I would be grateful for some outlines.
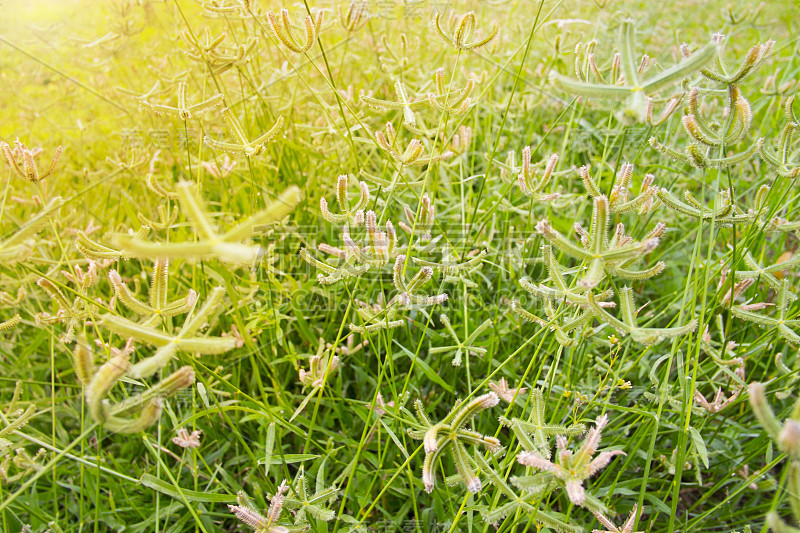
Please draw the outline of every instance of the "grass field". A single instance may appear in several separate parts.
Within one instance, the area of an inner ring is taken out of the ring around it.
[[[11,532],[495,532],[800,532],[800,280],[800,147],[799,6],[793,2],[562,0],[279,2],[236,0],[68,0],[57,2],[6,0],[0,4],[0,184],[0,530]]]

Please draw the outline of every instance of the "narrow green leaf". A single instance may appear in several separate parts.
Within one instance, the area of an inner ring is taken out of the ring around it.
[[[236,502],[236,495],[195,491],[181,488],[180,491],[166,481],[157,478],[149,474],[144,474],[140,480],[140,484],[181,501],[184,498],[189,501],[200,502],[221,503]]]
[[[262,463],[266,465],[265,472],[268,477],[270,467],[272,463],[272,455],[274,447],[275,439],[275,423],[271,422],[268,426],[265,444],[265,455]]]
[[[290,464],[317,459],[322,456],[313,454],[285,454],[282,461],[280,456],[270,457],[270,465]],[[258,465],[266,464],[267,458],[258,459]]]
[[[703,462],[706,469],[708,469],[709,465],[708,454],[706,445],[701,435],[697,429],[690,426],[689,431],[692,438],[693,443],[698,454]]]
[[[453,392],[452,386],[448,384],[424,361],[420,357],[416,356],[410,351],[396,341],[393,342],[401,349],[403,353],[409,357],[414,363],[425,375],[427,377],[442,387],[449,392]]]

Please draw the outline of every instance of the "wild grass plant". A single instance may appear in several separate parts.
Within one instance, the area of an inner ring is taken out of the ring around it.
[[[798,92],[798,6],[792,3],[509,0],[450,2],[420,0],[280,3],[244,0],[71,0],[60,2],[6,0],[0,20],[0,179],[0,523],[4,532],[254,531],[258,533],[399,531],[684,532],[800,532],[800,303]]]

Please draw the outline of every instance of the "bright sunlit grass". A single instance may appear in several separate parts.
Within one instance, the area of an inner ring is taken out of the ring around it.
[[[800,322],[798,296],[800,202],[798,6],[784,3],[506,0],[463,2],[420,0],[289,3],[237,0],[122,0],[46,2],[3,1],[0,7],[0,180],[0,522],[8,532],[433,532],[800,532]]]

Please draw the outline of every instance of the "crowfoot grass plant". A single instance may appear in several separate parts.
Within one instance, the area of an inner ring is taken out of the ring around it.
[[[780,176],[787,178],[792,178],[797,177],[800,172],[800,168],[796,167],[789,162],[792,143],[793,138],[800,126],[800,122],[794,110],[795,95],[787,98],[784,105],[786,117],[786,124],[780,132],[777,138],[776,147],[771,149],[767,147],[763,138],[758,141],[758,152],[764,162],[771,166]]]
[[[663,271],[665,263],[657,263],[652,267],[642,270],[635,270],[628,267],[645,257],[657,247],[666,228],[663,223],[657,224],[645,237],[642,241],[636,241],[630,236],[626,235],[624,224],[617,224],[613,234],[610,234],[610,215],[614,212],[608,197],[601,195],[594,198],[590,228],[588,232],[576,221],[573,229],[580,237],[580,247],[552,227],[546,219],[536,224],[536,231],[554,247],[572,258],[586,262],[586,272],[577,284],[586,289],[591,289],[597,286],[606,276],[611,275],[631,280],[646,279],[657,275]],[[559,266],[554,264],[554,270],[558,270]]]
[[[166,365],[177,352],[185,352],[203,354],[217,354],[229,351],[235,347],[236,339],[232,337],[203,337],[196,334],[216,311],[222,302],[224,288],[216,287],[211,292],[204,304],[196,314],[189,314],[180,330],[171,334],[162,332],[150,325],[143,323],[136,323],[119,316],[109,314],[101,317],[101,325],[124,338],[130,338],[157,346],[158,350],[151,356],[131,366],[125,373],[134,378],[149,377]]]
[[[587,60],[592,72],[600,83],[589,83],[588,73],[582,72],[582,66],[576,61],[576,72],[578,80],[567,77],[555,71],[551,73],[551,81],[573,94],[588,97],[627,100],[627,111],[640,120],[644,119],[647,107],[645,97],[652,97],[655,92],[690,76],[713,59],[719,46],[718,41],[714,40],[693,53],[689,54],[686,60],[645,79],[640,79],[649,65],[648,55],[643,56],[641,60],[637,60],[634,44],[635,22],[630,19],[621,20],[617,45],[619,50],[614,56],[608,82],[600,72],[592,52],[587,55]]]
[[[215,255],[225,262],[233,264],[244,264],[251,265],[262,258],[267,251],[259,245],[244,245],[239,242],[252,236],[254,232],[262,230],[264,225],[281,220],[300,200],[300,190],[295,187],[290,187],[265,209],[250,216],[222,234],[217,233],[210,215],[202,201],[195,193],[193,184],[189,182],[177,183],[177,194],[182,210],[191,220],[203,240],[183,243],[149,243],[131,236],[122,234],[115,239],[123,254],[134,257],[157,259],[179,258],[184,259],[197,259]]]
[[[0,19],[0,181],[0,530],[11,532],[390,532],[800,532],[800,413],[796,407],[800,374],[798,80],[797,3],[723,0],[646,3],[628,0],[558,1],[316,0],[296,3],[261,0],[73,0],[58,2],[5,0]]]
[[[517,461],[521,464],[552,475],[565,490],[569,499],[573,504],[582,506],[587,504],[587,496],[582,483],[587,479],[606,467],[614,456],[626,453],[620,450],[601,452],[597,457],[593,458],[599,444],[603,427],[608,423],[607,415],[603,415],[596,420],[595,427],[588,431],[580,448],[574,453],[567,449],[567,439],[563,436],[557,437],[556,464],[543,457],[535,450],[522,451],[517,457]]]
[[[41,148],[30,149],[18,140],[16,140],[12,149],[7,142],[0,143],[0,151],[2,151],[7,163],[16,173],[20,177],[34,183],[37,183],[43,180],[53,173],[63,152],[63,147],[59,146],[56,150],[52,160],[48,168],[44,170],[40,170],[36,161],[36,157],[42,152]]]
[[[413,439],[422,440],[425,454],[422,469],[422,479],[426,492],[432,492],[435,484],[434,469],[438,458],[445,451],[449,451],[458,477],[470,493],[475,493],[481,490],[481,482],[473,467],[466,445],[481,446],[494,453],[499,452],[502,448],[499,440],[494,437],[484,436],[471,430],[465,426],[477,413],[495,406],[500,402],[498,396],[492,392],[473,399],[463,405],[454,407],[442,421],[433,423],[424,410],[424,406],[420,400],[415,401],[414,406],[417,418],[422,427],[418,430],[409,429],[408,433]]]
[[[634,532],[633,528],[636,520],[638,507],[635,504],[630,514],[623,524],[619,527],[606,517],[600,513],[595,513],[595,516],[605,529],[602,530],[594,529],[592,533],[644,533],[642,532]]]
[[[160,116],[167,114],[177,116],[182,120],[187,121],[194,117],[194,116],[223,103],[223,96],[220,94],[201,102],[191,105],[187,103],[186,98],[187,86],[185,82],[180,82],[178,85],[177,102],[175,107],[165,105],[153,104],[142,98],[139,99],[140,103],[140,109],[150,111]]]
[[[151,279],[150,292],[147,304],[136,298],[116,270],[110,270],[108,276],[114,289],[114,293],[118,301],[135,313],[146,318],[142,325],[152,325],[170,317],[190,311],[194,307],[197,297],[196,291],[190,289],[186,296],[169,303],[167,289],[169,279],[168,270],[168,260],[158,259],[154,263],[153,273]]]

